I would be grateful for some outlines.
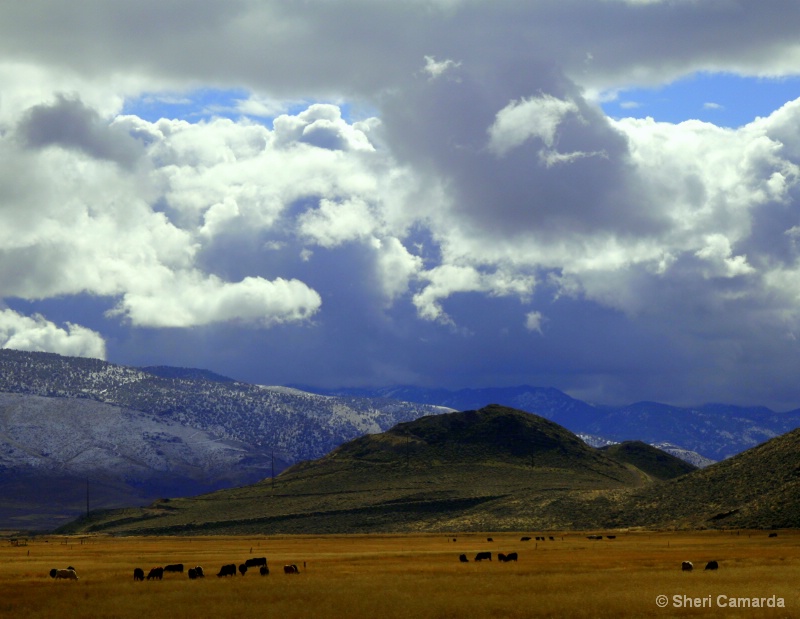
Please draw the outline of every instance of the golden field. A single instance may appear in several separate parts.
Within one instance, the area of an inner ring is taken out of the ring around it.
[[[800,617],[800,532],[782,531],[773,539],[765,531],[646,532],[613,532],[617,539],[588,540],[586,535],[600,532],[491,533],[487,534],[203,537],[37,537],[23,541],[0,540],[0,617],[37,618],[129,618],[162,617],[196,619],[263,616],[285,619],[317,617],[377,618],[536,617]],[[203,566],[207,577],[192,581],[185,574],[167,573],[162,581],[133,582],[134,567],[149,568],[172,563]],[[244,576],[217,578],[220,565],[266,555],[271,573],[263,578],[253,568]],[[52,580],[48,571],[70,565],[76,567],[79,581]],[[498,563],[497,552],[520,554],[517,563]],[[519,541],[522,535],[553,535],[554,541]],[[491,550],[494,561],[473,562],[476,552]],[[754,597],[764,604],[783,602],[784,607],[752,608]],[[283,564],[298,564],[300,574],[284,575]],[[712,558],[720,563],[716,573],[702,570]],[[685,559],[694,562],[694,572],[682,572],[680,566]],[[737,598],[746,598],[751,607],[731,608]],[[667,596],[664,609],[656,605],[658,595]],[[468,554],[470,563],[458,562],[460,553]]]

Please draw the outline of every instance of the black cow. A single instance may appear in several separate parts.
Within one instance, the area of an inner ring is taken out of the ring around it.
[[[683,571],[693,571],[693,563],[689,561],[683,561],[681,565],[682,572]]]
[[[517,561],[518,556],[516,552],[506,554],[498,553],[497,557],[499,561],[504,562]]]
[[[466,554],[460,554],[459,557],[459,561],[462,562],[469,562],[468,558],[467,558]]]
[[[522,537],[521,537],[520,541],[530,541],[531,539],[532,538],[528,536],[524,536]]]
[[[284,565],[284,573],[287,574],[299,574],[299,569],[298,571],[297,565],[293,564],[291,565]]]
[[[195,566],[194,570],[197,578],[204,578],[204,572],[202,566]]]
[[[153,567],[149,572],[147,576],[147,580],[156,579],[161,580],[163,577],[164,568],[160,567]]]
[[[133,573],[133,577],[134,581],[144,581],[145,577],[144,572],[142,568],[135,568]]]
[[[704,569],[707,570],[717,570],[719,566],[717,561],[716,560],[712,560],[707,563]]]
[[[243,576],[246,574],[248,567],[244,564],[240,564],[238,567],[238,569],[241,575]]]
[[[485,559],[492,560],[492,553],[487,551],[483,551],[485,552],[478,552],[474,560],[475,561],[481,561]]]
[[[770,538],[776,537],[779,535],[776,533],[769,533],[768,536]]]
[[[487,540],[487,542],[493,542],[493,538],[492,537],[488,537]]]
[[[235,576],[237,569],[235,564],[226,564],[221,567],[219,572],[217,575],[218,577],[229,576]]]
[[[248,567],[267,566],[267,561],[266,557],[260,557],[258,558],[250,558],[245,561],[244,565]]]
[[[168,572],[183,573],[184,571],[184,566],[181,562],[181,564],[174,564],[166,565],[164,568],[164,572]]]
[[[553,536],[549,536],[549,540],[552,541],[554,541],[554,537]]]
[[[188,577],[193,580],[197,578],[197,574],[195,568],[189,568],[188,571]]]
[[[261,576],[265,576],[269,575],[269,569],[266,565],[262,565],[259,569],[259,572]]]

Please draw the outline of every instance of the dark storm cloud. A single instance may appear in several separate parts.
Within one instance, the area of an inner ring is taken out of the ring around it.
[[[141,145],[123,130],[112,125],[102,119],[97,111],[84,105],[79,99],[58,95],[55,103],[38,105],[30,108],[17,127],[17,132],[29,148],[40,148],[55,146],[80,151],[94,158],[112,161],[126,167],[132,166],[144,154]]]

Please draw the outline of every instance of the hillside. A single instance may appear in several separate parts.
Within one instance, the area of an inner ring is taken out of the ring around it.
[[[274,480],[200,496],[155,503],[146,509],[96,513],[63,529],[70,532],[99,531],[132,534],[272,533],[336,533],[378,531],[444,531],[457,530],[579,528],[599,525],[597,516],[577,519],[560,505],[651,484],[654,475],[589,446],[568,431],[544,418],[493,404],[478,411],[441,414],[399,424],[386,432],[354,439],[320,459],[296,464],[285,471]],[[668,477],[673,462],[656,476]]]
[[[0,350],[0,491],[0,525],[0,529],[50,529],[86,512],[85,487],[88,479],[91,487],[90,508],[141,505],[160,497],[186,496],[254,482],[268,476],[297,461],[320,457],[346,441],[369,432],[379,432],[399,422],[444,410],[440,407],[378,399],[322,396],[292,389],[244,384],[203,370],[155,367],[142,370],[91,359],[65,357],[53,354]]]
[[[635,522],[645,526],[666,526],[684,528],[800,528],[800,428],[722,462],[669,482],[632,493],[626,508]]]
[[[329,390],[328,394],[399,398],[408,401],[442,405],[458,410],[478,409],[493,402],[542,416],[563,426],[576,434],[595,436],[617,442],[639,440],[658,447],[697,465],[722,460],[796,428],[800,427],[800,410],[776,412],[764,407],[744,407],[722,404],[710,404],[694,407],[680,407],[654,402],[640,402],[623,406],[594,406],[571,397],[557,389],[528,386],[462,389],[455,391],[404,386],[369,389],[351,389]]]

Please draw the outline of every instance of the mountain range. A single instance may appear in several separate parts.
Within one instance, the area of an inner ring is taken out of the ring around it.
[[[295,464],[275,479],[195,497],[160,501],[144,507],[93,513],[64,527],[64,533],[110,533],[128,535],[162,535],[318,533],[516,531],[542,532],[563,530],[658,529],[761,529],[800,527],[800,428],[700,470],[643,442],[628,442],[599,449],[588,446],[568,430],[541,417],[495,404],[479,410],[441,414],[399,424],[387,432],[355,438],[320,459]]]
[[[561,425],[596,447],[635,439],[654,445],[700,467],[738,453],[800,425],[800,411],[777,413],[767,409],[712,405],[684,409],[655,403],[639,403],[624,407],[593,406],[551,388],[526,387],[451,391],[406,387],[318,392],[292,387],[251,385],[204,370],[161,366],[133,368],[91,359],[0,349],[0,528],[48,530],[92,509],[143,505],[161,498],[177,498],[257,482],[298,463],[321,458],[354,438],[384,432],[401,423],[457,410],[476,410],[495,402],[535,414]]]
[[[353,439],[319,459],[295,464],[275,479],[195,497],[156,502],[147,507],[92,513],[61,530],[70,533],[110,532],[129,535],[226,533],[231,534],[327,533],[417,531],[520,530],[596,526],[597,516],[576,518],[563,505],[579,504],[597,497],[650,486],[697,470],[692,465],[640,442],[600,449],[591,447],[563,427],[541,417],[494,404],[480,410],[438,414],[399,424],[388,431]]]

